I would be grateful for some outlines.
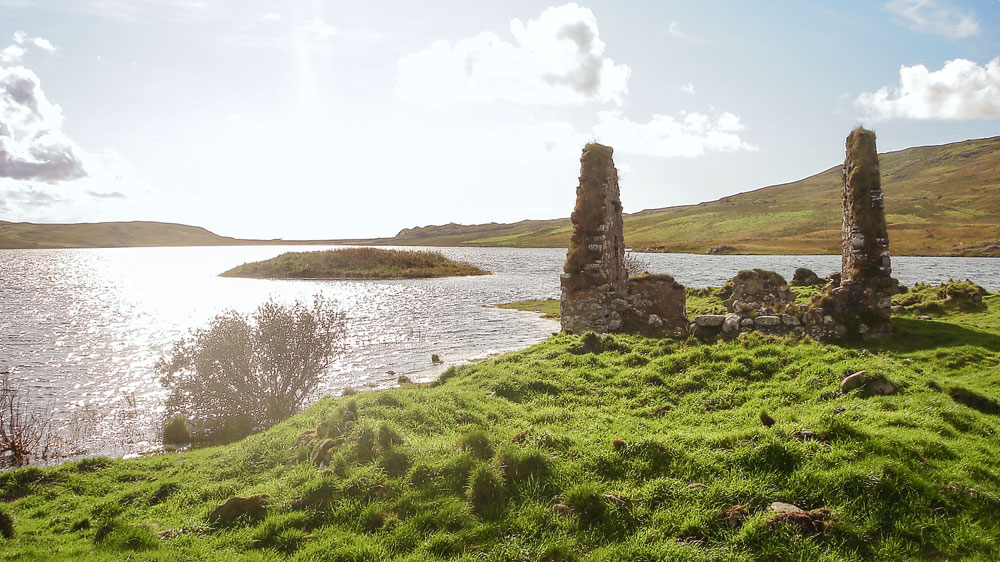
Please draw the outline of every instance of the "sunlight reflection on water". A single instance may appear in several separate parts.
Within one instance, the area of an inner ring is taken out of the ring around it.
[[[472,263],[493,272],[490,276],[398,281],[286,281],[218,278],[217,274],[241,263],[269,258],[285,251],[318,250],[322,247],[255,247],[143,248],[79,250],[0,250],[0,371],[13,371],[13,378],[29,391],[32,403],[49,408],[57,420],[66,420],[83,412],[102,419],[88,446],[94,452],[121,454],[155,444],[164,395],[152,365],[174,342],[227,308],[249,313],[270,297],[283,302],[309,300],[318,291],[335,300],[348,317],[348,350],[325,375],[320,393],[337,393],[347,386],[380,388],[393,385],[400,373],[419,379],[435,376],[445,367],[431,368],[430,355],[435,352],[452,364],[534,344],[558,329],[558,323],[521,312],[492,308],[487,305],[531,298],[557,298],[565,249],[443,248],[445,256]],[[795,267],[807,266],[824,275],[839,268],[839,256],[699,256],[676,254],[641,254],[655,272],[670,273],[690,287],[721,284],[741,269],[760,267],[775,270],[789,278]],[[1000,260],[965,258],[893,258],[894,273],[905,284],[968,277],[994,291],[1000,289]]]

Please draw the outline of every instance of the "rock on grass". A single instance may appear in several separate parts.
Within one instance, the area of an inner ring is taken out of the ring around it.
[[[209,514],[208,519],[211,524],[219,526],[231,525],[241,520],[253,521],[262,519],[266,514],[267,506],[271,499],[269,494],[258,494],[250,497],[233,497],[217,507]]]

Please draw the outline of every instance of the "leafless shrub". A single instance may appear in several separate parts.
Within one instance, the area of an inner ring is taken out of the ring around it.
[[[319,383],[321,374],[341,351],[345,327],[344,315],[335,309],[334,303],[317,294],[311,307],[299,301],[286,306],[272,300],[262,305],[250,316],[230,310],[216,316],[207,327],[193,332],[192,336],[176,343],[169,357],[161,359],[156,366],[169,393],[166,415],[185,414],[191,421],[195,433],[212,434],[243,433],[268,427],[294,414]]]
[[[10,373],[4,373],[0,383],[0,454],[11,464],[24,464],[34,457],[47,458],[53,443],[52,434],[50,430],[51,418],[46,412],[30,406],[25,399],[25,394],[19,386],[10,380]]]
[[[625,270],[628,277],[632,277],[640,275],[644,273],[648,273],[649,263],[630,252],[625,253]]]

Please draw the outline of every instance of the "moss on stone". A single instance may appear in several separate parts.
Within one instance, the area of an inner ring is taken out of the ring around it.
[[[877,241],[881,238],[887,240],[887,227],[883,207],[872,205],[873,198],[880,198],[882,193],[875,133],[859,126],[848,135],[846,142],[846,159],[844,167],[844,184],[843,188],[844,212],[851,216],[863,237],[862,253],[867,259],[852,262],[849,273],[852,280],[876,277],[883,273],[879,268],[879,259],[882,249]],[[844,251],[848,253],[852,249],[850,232],[844,232]]]
[[[579,274],[588,263],[592,263],[594,257],[587,246],[586,237],[599,233],[599,228],[606,214],[604,186],[609,179],[606,172],[609,167],[613,169],[612,159],[613,148],[595,143],[591,143],[585,146],[581,159],[581,173],[577,190],[577,201],[571,217],[574,229],[571,239],[564,271],[571,274]],[[614,211],[622,212],[620,208]]]

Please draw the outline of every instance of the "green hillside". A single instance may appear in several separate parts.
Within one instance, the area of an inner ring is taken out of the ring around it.
[[[936,146],[921,147],[881,154],[880,162],[892,251],[898,255],[1000,255],[1000,136]],[[823,172],[795,182],[771,186],[695,205],[647,210],[624,217],[626,243],[635,250],[705,253],[716,247],[734,253],[840,253],[840,201],[841,169],[839,164]],[[394,244],[541,247],[566,247],[571,227],[568,219],[466,226],[454,224],[405,229],[394,238],[381,241]]]
[[[203,228],[177,224],[141,221],[125,222],[58,224],[17,223],[0,221],[0,248],[77,248],[155,246],[223,245],[239,243],[237,239],[217,235]]]

